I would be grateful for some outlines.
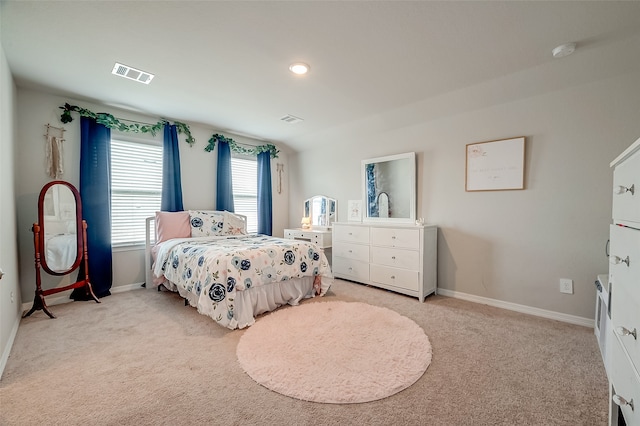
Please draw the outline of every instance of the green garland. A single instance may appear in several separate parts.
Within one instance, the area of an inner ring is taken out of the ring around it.
[[[99,123],[109,128],[124,132],[145,133],[149,133],[154,136],[162,129],[164,125],[170,123],[165,120],[161,120],[154,124],[144,124],[140,123],[126,124],[122,122],[117,118],[110,114],[106,113],[95,113],[89,110],[73,105],[66,103],[59,109],[64,109],[61,118],[61,123],[69,123],[73,121],[71,112],[77,112],[82,116],[94,119]],[[178,133],[187,135],[186,141],[191,147],[196,141],[192,136],[189,128],[187,124],[175,121],[175,123]]]
[[[76,112],[82,116],[94,119],[99,123],[109,128],[124,132],[145,133],[149,133],[154,136],[169,122],[165,120],[161,120],[154,124],[144,124],[140,123],[126,124],[122,122],[117,118],[110,114],[106,113],[95,113],[89,110],[73,105],[65,103],[65,105],[59,108],[63,110],[61,117],[61,123],[69,123],[73,121],[71,113]],[[271,158],[278,158],[279,151],[273,144],[269,144],[248,148],[239,145],[232,139],[219,134],[213,134],[209,140],[207,145],[204,150],[209,153],[215,149],[216,142],[223,142],[228,143],[232,151],[240,154],[251,155],[257,155],[263,152],[269,152]],[[178,133],[187,135],[186,141],[191,147],[196,141],[192,136],[188,124],[175,121]]]
[[[275,146],[271,144],[262,145],[251,148],[247,148],[243,146],[238,145],[233,139],[224,137],[223,135],[217,134],[213,134],[204,150],[207,152],[212,152],[215,148],[216,142],[228,143],[232,151],[240,154],[251,155],[257,155],[263,152],[269,152],[271,158],[278,158],[278,154],[279,152]]]

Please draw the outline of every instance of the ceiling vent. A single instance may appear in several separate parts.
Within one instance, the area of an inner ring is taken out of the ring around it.
[[[117,75],[122,77],[140,82],[140,83],[149,84],[154,77],[154,75],[150,73],[133,68],[123,64],[115,63],[112,74]]]
[[[280,120],[286,123],[291,124],[295,124],[304,121],[303,119],[289,114],[286,115],[280,118]]]

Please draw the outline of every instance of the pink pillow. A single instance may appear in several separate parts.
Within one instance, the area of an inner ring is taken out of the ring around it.
[[[173,212],[163,212],[157,211],[155,216],[156,232],[156,244],[174,238],[187,238],[191,237],[191,229],[189,211]]]

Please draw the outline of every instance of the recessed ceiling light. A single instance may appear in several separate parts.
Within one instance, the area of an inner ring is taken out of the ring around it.
[[[554,58],[561,58],[569,55],[573,53],[576,49],[576,43],[568,43],[558,46],[552,50],[552,54]]]
[[[289,70],[294,73],[300,75],[306,74],[309,70],[310,69],[309,65],[299,62],[298,63],[294,63],[289,66]]]
[[[145,84],[149,84],[154,77],[154,74],[136,69],[116,62],[112,70],[112,74],[117,75],[122,77],[140,82]]]

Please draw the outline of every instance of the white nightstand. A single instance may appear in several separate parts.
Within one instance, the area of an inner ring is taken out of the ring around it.
[[[332,247],[332,233],[331,229],[327,230],[303,229],[298,228],[296,229],[284,229],[284,238],[289,239],[304,240],[309,241],[316,244],[319,248],[326,249]]]

